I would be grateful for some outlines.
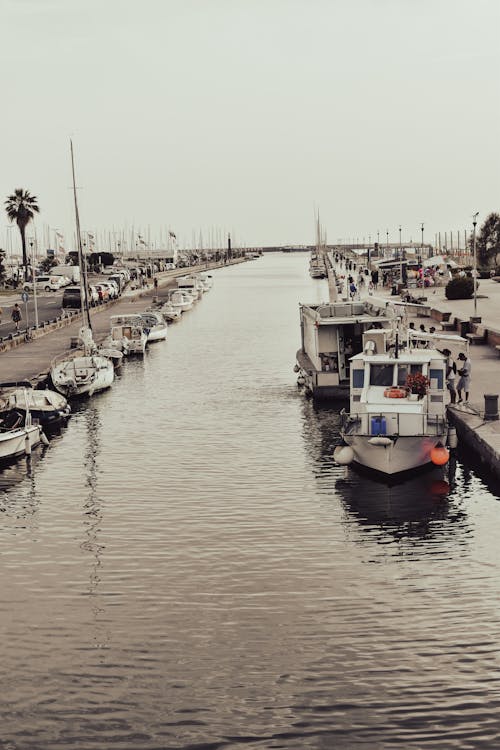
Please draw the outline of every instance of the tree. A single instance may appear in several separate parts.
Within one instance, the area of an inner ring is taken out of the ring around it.
[[[494,265],[496,256],[500,251],[500,214],[496,213],[490,213],[481,227],[476,239],[476,249],[478,265],[480,267],[487,268]],[[470,243],[470,248],[472,254],[473,252],[473,239],[471,236]]]
[[[40,263],[40,267],[43,273],[49,273],[51,269],[59,265],[57,260],[55,258],[51,257],[47,257]]]
[[[459,277],[457,276],[449,281],[445,289],[445,295],[447,299],[466,299],[471,298],[474,292],[474,283],[471,276]]]
[[[5,202],[7,215],[11,222],[16,221],[21,235],[23,257],[24,277],[26,274],[26,270],[28,266],[25,231],[28,224],[33,218],[35,213],[39,213],[39,208],[36,196],[32,196],[28,191],[18,187],[13,194],[9,196]]]

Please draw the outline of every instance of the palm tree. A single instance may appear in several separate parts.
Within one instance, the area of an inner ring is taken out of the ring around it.
[[[6,210],[8,216],[11,222],[16,221],[21,235],[23,258],[23,266],[24,276],[26,276],[26,272],[28,265],[25,231],[28,224],[34,217],[34,213],[38,213],[40,209],[38,205],[36,196],[32,196],[29,191],[19,188],[15,190],[14,194],[9,196],[5,202]]]

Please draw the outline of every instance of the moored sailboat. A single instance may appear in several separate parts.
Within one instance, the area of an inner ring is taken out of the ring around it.
[[[51,366],[50,375],[53,384],[57,391],[68,397],[90,395],[109,387],[114,379],[114,369],[113,362],[108,358],[97,353],[97,347],[93,339],[89,308],[89,303],[86,260],[83,255],[78,206],[77,201],[73,146],[70,140],[77,243],[80,269],[80,290],[82,317],[84,324],[79,333],[79,337],[83,347],[83,356],[70,354],[54,360]]]

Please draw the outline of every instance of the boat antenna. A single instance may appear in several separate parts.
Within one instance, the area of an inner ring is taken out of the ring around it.
[[[72,168],[73,188],[75,212],[76,230],[78,249],[78,258],[81,271],[80,278],[80,288],[82,316],[84,322],[88,328],[92,331],[88,300],[87,272],[86,261],[83,254],[79,215],[77,199],[73,146],[72,139],[70,139],[71,158]]]

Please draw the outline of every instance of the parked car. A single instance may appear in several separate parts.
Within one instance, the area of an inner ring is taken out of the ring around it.
[[[81,291],[79,286],[69,286],[64,289],[62,301],[62,308],[75,308],[77,309],[81,307]]]
[[[107,281],[115,283],[117,287],[119,293],[121,294],[122,291],[125,285],[125,281],[122,275],[118,273],[116,274],[112,274],[114,275],[108,277]]]
[[[48,291],[57,291],[61,288],[62,284],[62,277],[45,275],[43,276],[36,276],[36,285],[37,291],[41,290]],[[26,291],[33,291],[34,286],[32,281],[24,283],[23,288]]]
[[[98,294],[99,298],[99,302],[107,302],[110,298],[110,292],[108,286],[105,284],[97,284],[96,287]]]
[[[110,294],[110,298],[115,299],[119,296],[120,292],[120,290],[118,285],[116,281],[108,279],[102,284],[107,285]]]

